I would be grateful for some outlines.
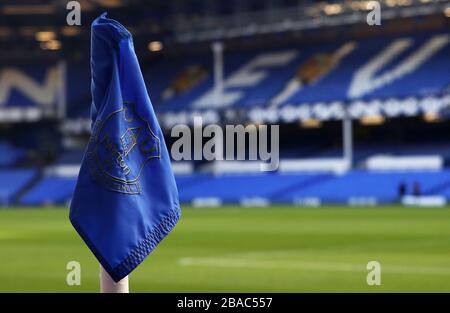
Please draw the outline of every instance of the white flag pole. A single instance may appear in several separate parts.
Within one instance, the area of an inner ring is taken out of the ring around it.
[[[100,266],[100,292],[103,293],[129,293],[129,289],[128,276],[124,277],[123,279],[116,283],[102,266]]]

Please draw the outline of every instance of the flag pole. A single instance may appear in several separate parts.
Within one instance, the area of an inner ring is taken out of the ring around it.
[[[123,279],[116,283],[102,266],[100,266],[100,292],[103,293],[129,293],[129,289],[128,276],[124,277]]]

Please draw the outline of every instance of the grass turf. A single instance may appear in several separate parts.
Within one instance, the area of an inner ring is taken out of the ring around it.
[[[450,208],[428,209],[393,207],[361,208],[332,207],[312,208],[273,207],[267,208],[240,208],[230,207],[207,209],[184,208],[183,217],[176,228],[144,262],[130,276],[131,291],[142,292],[340,292],[422,291],[450,292]],[[34,291],[79,292],[98,292],[98,263],[70,225],[67,209],[0,209],[0,292]],[[72,260],[81,262],[81,286],[66,286],[66,263]],[[366,263],[372,260],[381,262],[381,286],[368,286],[366,282]]]

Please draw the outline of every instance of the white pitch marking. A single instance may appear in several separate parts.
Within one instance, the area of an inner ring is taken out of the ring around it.
[[[269,268],[284,269],[314,270],[340,272],[366,272],[365,264],[360,264],[323,262],[287,261],[279,260],[281,261],[254,259],[238,257],[234,258],[227,256],[226,258],[222,257],[207,257],[201,258],[187,257],[179,259],[179,264],[183,266],[200,266],[238,268],[246,268],[269,269]],[[450,275],[450,269],[439,267],[418,266],[400,265],[385,265],[381,264],[383,272],[398,274],[415,274],[438,275]]]

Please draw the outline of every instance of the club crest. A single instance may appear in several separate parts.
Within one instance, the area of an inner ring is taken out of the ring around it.
[[[160,158],[160,140],[154,133],[147,122],[138,116],[133,103],[128,102],[124,102],[123,108],[112,113],[103,120],[97,121],[94,125],[86,156],[91,177],[98,183],[104,187],[112,191],[128,194],[139,194],[141,190],[139,179],[144,169],[147,162],[152,159]]]

